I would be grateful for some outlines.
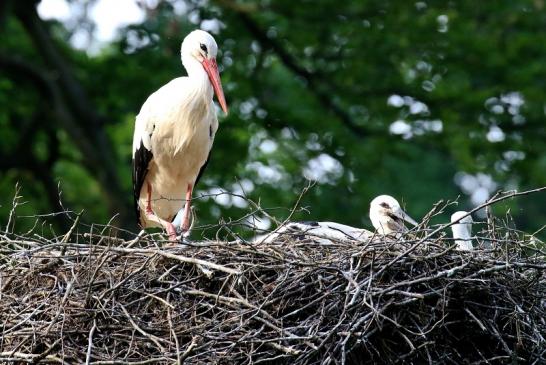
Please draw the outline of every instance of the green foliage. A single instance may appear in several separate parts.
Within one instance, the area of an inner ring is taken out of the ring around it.
[[[522,189],[546,185],[546,174],[544,109],[546,104],[546,41],[544,1],[457,2],[329,1],[287,1],[243,2],[224,0],[203,8],[200,1],[184,1],[188,13],[177,17],[170,2],[161,1],[143,23],[122,29],[119,39],[94,56],[69,47],[71,30],[56,22],[46,22],[48,33],[95,110],[101,115],[101,128],[113,146],[110,157],[115,166],[123,195],[117,204],[130,208],[132,201],[130,163],[134,119],[146,97],[170,79],[185,74],[179,59],[180,41],[203,20],[218,19],[222,23],[220,34],[214,34],[220,49],[218,61],[231,114],[221,120],[211,161],[196,195],[219,187],[232,191],[245,190],[249,197],[267,207],[290,207],[311,175],[319,180],[301,201],[311,212],[294,219],[326,219],[354,225],[368,225],[367,211],[370,199],[385,192],[403,200],[414,217],[423,216],[438,199],[460,199],[462,209],[472,206],[454,178],[457,172],[489,174],[496,183],[488,192],[508,188]],[[0,151],[4,157],[0,172],[1,218],[7,215],[14,181],[20,181],[26,199],[42,214],[55,208],[35,184],[44,184],[44,180],[26,160],[36,160],[51,164],[49,180],[60,181],[65,205],[76,211],[86,209],[86,220],[106,222],[115,211],[108,203],[112,198],[97,173],[52,109],[52,102],[33,85],[34,79],[8,69],[0,71],[0,124],[3,140]],[[0,55],[17,57],[48,75],[55,72],[21,22],[21,11],[12,11],[1,29],[4,34]],[[520,229],[538,229],[546,221],[546,193],[509,203]],[[240,218],[248,209],[233,199],[222,205],[212,199],[200,199],[197,203],[199,223]],[[25,124],[44,132],[31,137],[32,149],[19,149]],[[61,144],[59,154],[48,151],[55,140]],[[403,132],[393,133],[389,129],[396,120]],[[274,213],[286,217],[288,209]],[[503,214],[506,207],[502,205],[496,213]],[[29,155],[10,158],[13,153]],[[74,107],[65,99],[69,110]]]

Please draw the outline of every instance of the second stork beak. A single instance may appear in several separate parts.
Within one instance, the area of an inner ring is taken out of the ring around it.
[[[419,225],[418,224],[415,220],[410,217],[404,210],[400,209],[394,212],[397,217],[415,226]]]
[[[228,112],[228,108],[225,99],[218,69],[217,64],[215,59],[210,59],[204,58],[202,64],[209,77],[209,79],[212,85],[218,100],[223,111],[227,114]]]

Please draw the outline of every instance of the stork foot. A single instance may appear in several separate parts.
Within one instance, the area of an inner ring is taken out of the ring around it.
[[[177,214],[177,215],[173,221],[172,223],[175,228],[176,226],[176,232],[180,235],[180,239],[183,241],[186,238],[190,236],[191,230],[193,224],[190,225],[189,220],[184,218],[185,217],[180,217],[183,215],[182,210]],[[184,223],[180,224],[182,220]]]
[[[176,230],[173,224],[169,222],[166,222],[165,227],[170,241],[175,243],[179,242],[177,238]]]
[[[170,240],[164,244],[164,247],[169,248],[186,248],[188,243],[191,241],[184,234],[180,234],[180,231],[178,231],[179,234],[173,239],[170,235]]]

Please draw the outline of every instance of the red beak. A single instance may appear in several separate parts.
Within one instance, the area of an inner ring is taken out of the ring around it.
[[[227,114],[228,110],[224,95],[220,77],[216,61],[215,59],[210,59],[204,58],[202,64],[209,77],[209,79],[212,85],[218,100],[220,104],[223,111]]]

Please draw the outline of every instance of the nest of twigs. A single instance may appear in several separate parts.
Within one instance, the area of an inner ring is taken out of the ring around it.
[[[3,232],[0,262],[0,315],[2,326],[0,341],[0,361],[109,364],[192,363],[252,364],[265,363],[307,364],[380,363],[544,363],[546,359],[546,288],[544,252],[525,235],[505,228],[482,232],[481,247],[492,245],[492,249],[469,252],[455,252],[452,240],[423,229],[398,238],[377,236],[370,242],[318,242],[313,237],[284,235],[270,243],[204,241],[183,247],[163,248],[149,235],[129,241],[90,233],[77,235],[77,228],[64,236],[49,240],[36,235],[24,237]]]

